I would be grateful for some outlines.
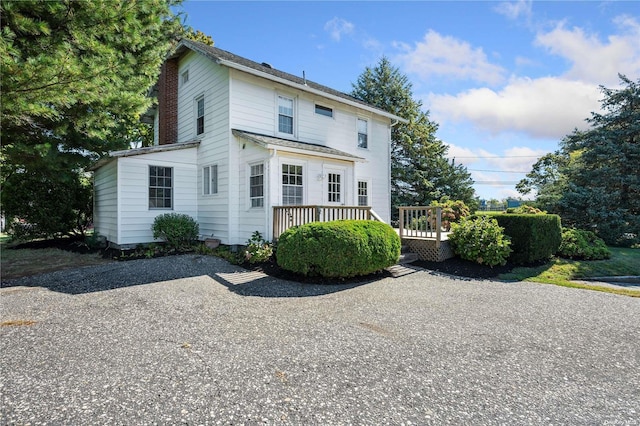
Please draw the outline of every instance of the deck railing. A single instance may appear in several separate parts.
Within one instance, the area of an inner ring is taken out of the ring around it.
[[[436,240],[436,247],[438,247],[442,237],[442,207],[415,206],[408,207],[399,207],[399,233],[401,238],[427,238]]]
[[[311,205],[303,206],[273,206],[273,239],[275,240],[285,231],[291,227],[301,225],[312,222],[327,222],[337,220],[349,219],[358,220],[381,220],[369,206],[333,206]]]

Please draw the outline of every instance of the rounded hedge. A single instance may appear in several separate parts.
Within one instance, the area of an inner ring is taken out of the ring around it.
[[[284,269],[307,276],[338,277],[346,278],[373,273],[397,263],[400,255],[400,238],[390,225],[381,222],[354,220],[343,220],[328,222],[315,222],[290,228],[278,238],[276,256],[278,265]]]
[[[590,231],[572,228],[563,228],[562,233],[562,241],[557,253],[560,257],[573,259],[598,260],[607,259],[611,257],[611,252],[603,240]]]
[[[197,239],[199,231],[199,225],[193,218],[186,214],[172,213],[167,213],[156,216],[151,227],[154,239],[163,239],[171,248],[180,249],[185,247],[192,243]]]

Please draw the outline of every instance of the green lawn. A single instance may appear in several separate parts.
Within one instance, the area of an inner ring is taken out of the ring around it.
[[[613,254],[609,260],[590,261],[570,260],[557,258],[545,265],[537,267],[519,267],[507,274],[502,274],[498,278],[502,280],[515,281],[528,281],[552,284],[570,287],[596,290],[635,297],[640,297],[640,290],[608,287],[574,282],[574,280],[608,276],[640,276],[640,249],[610,248]]]

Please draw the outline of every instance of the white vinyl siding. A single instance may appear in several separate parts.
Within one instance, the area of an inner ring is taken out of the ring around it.
[[[98,234],[107,238],[108,241],[117,241],[118,223],[118,175],[117,160],[112,160],[94,172],[94,207],[93,211],[94,231]]]

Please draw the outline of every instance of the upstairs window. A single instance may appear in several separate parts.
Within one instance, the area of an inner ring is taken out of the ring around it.
[[[189,79],[189,70],[185,70],[181,75],[181,82],[183,85],[187,83],[188,83]]]
[[[368,124],[367,120],[361,119],[357,119],[358,142],[358,148],[368,148]]]
[[[282,204],[285,205],[303,205],[303,167],[299,165],[282,164],[282,197],[283,195]]]
[[[293,99],[284,97],[282,96],[278,96],[278,131],[281,133],[293,135],[294,109],[294,103]]]
[[[149,209],[172,209],[172,167],[149,166]]]
[[[218,193],[218,165],[212,165],[203,168],[203,195],[212,195]]]
[[[321,115],[323,115],[329,117],[333,117],[333,112],[332,108],[331,108],[316,104],[315,107],[315,113]]]
[[[250,166],[250,181],[249,185],[250,191],[250,197],[251,207],[264,207],[264,164],[256,164]]]
[[[204,134],[204,95],[196,99],[196,135]]]

